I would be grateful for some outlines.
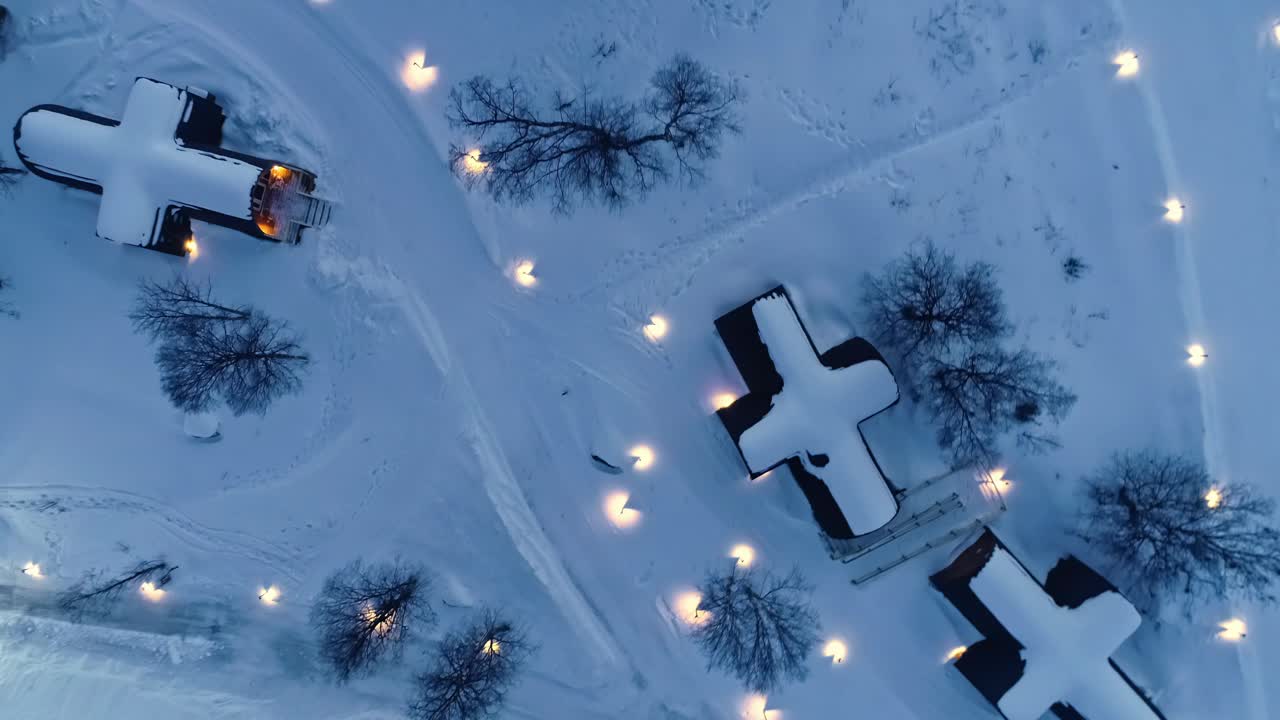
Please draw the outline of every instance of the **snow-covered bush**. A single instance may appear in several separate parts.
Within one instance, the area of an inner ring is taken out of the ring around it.
[[[865,278],[862,309],[874,341],[894,361],[897,377],[927,410],[938,429],[938,440],[956,467],[977,462],[988,466],[996,462],[999,438],[1012,432],[1018,444],[1035,452],[1057,445],[1054,436],[1044,428],[1044,421],[1059,422],[1070,410],[1077,398],[1056,380],[1056,363],[1025,348],[1013,349],[1008,346],[1014,329],[1006,316],[1004,301],[991,264],[976,262],[961,267],[952,255],[927,242],[912,249],[877,275]]]
[[[1201,463],[1187,458],[1147,451],[1120,453],[1087,480],[1086,502],[1081,511],[1081,536],[1113,559],[1124,574],[1132,597],[1151,609],[1165,602],[1180,600],[1185,607],[1235,591],[1268,603],[1276,600],[1274,589],[1280,577],[1280,532],[1275,525],[1276,504],[1243,482],[1215,483]]]
[[[174,405],[188,414],[207,411],[220,399],[237,415],[252,411],[261,414],[278,398],[301,389],[301,375],[310,359],[286,324],[264,315],[251,306],[225,305],[213,299],[210,287],[193,284],[178,276],[166,284],[145,281],[140,285],[138,298],[130,317],[136,330],[148,334],[157,345],[156,359],[165,393]]]
[[[423,568],[400,561],[366,565],[358,560],[328,576],[312,607],[309,621],[317,634],[320,657],[339,682],[345,682],[355,675],[369,672],[378,662],[399,656],[406,641],[420,624],[432,624],[436,619],[427,599],[430,582]]]
[[[812,588],[797,569],[780,578],[766,571],[753,569],[741,570],[736,564],[721,572],[709,573],[699,589],[702,597],[697,609],[698,619],[691,635],[707,657],[708,669],[717,668],[736,676],[749,690],[766,693],[778,689],[785,680],[803,680],[808,674],[807,662],[817,643],[820,624],[816,613],[811,606]]]
[[[417,677],[414,696],[410,701],[408,715],[412,720],[480,720],[494,716],[504,703],[507,692],[514,683],[524,662],[533,650],[521,629],[493,611],[485,611],[480,618],[463,628],[450,633],[438,644],[427,671]]]
[[[675,174],[686,183],[702,179],[705,163],[716,157],[723,135],[740,131],[734,112],[742,93],[736,84],[722,79],[688,56],[677,55],[651,77],[649,95],[638,101],[595,96],[585,89],[573,97],[556,91],[547,107],[540,107],[522,81],[515,77],[498,84],[486,76],[475,76],[451,90],[449,120],[453,126],[464,130],[478,142],[478,147],[453,146],[450,153],[455,171],[468,185],[477,184],[498,201],[524,204],[539,196],[549,196],[557,212],[571,212],[579,202],[598,203],[617,210]]]

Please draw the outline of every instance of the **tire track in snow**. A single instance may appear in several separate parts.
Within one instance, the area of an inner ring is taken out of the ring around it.
[[[1020,85],[1010,92],[1003,91],[1000,98],[935,128],[918,129],[915,133],[905,133],[893,139],[873,144],[863,144],[815,177],[760,204],[750,196],[740,199],[729,216],[697,232],[658,244],[653,250],[627,252],[600,272],[601,280],[571,298],[580,301],[605,291],[630,284],[634,278],[679,278],[656,293],[657,298],[636,298],[637,305],[647,307],[665,305],[688,289],[700,269],[730,244],[743,241],[746,234],[814,201],[839,195],[855,184],[890,174],[897,159],[943,144],[999,117],[1001,113],[1024,102],[1112,42],[1116,32],[1114,26],[1100,32],[1074,51],[1067,59],[1034,81]]]
[[[1203,337],[1207,328],[1203,306],[1203,294],[1193,250],[1190,228],[1184,224],[1175,224],[1170,227],[1175,239],[1175,270],[1177,277],[1179,299],[1189,333],[1194,337]],[[1217,391],[1210,372],[1196,372],[1195,377],[1199,396],[1203,431],[1202,450],[1206,467],[1211,477],[1230,477],[1229,463],[1221,439],[1221,424]],[[1151,127],[1163,178],[1169,191],[1174,192],[1183,186],[1163,106],[1151,83],[1138,78],[1136,84]],[[1240,649],[1238,658],[1244,687],[1245,703],[1250,720],[1269,720],[1266,682],[1254,648]],[[1123,0],[1109,0],[1115,19],[1121,28],[1129,27]]]
[[[40,486],[0,486],[0,507],[27,512],[47,513],[61,509],[68,510],[122,512],[143,516],[151,520],[185,545],[200,552],[221,554],[250,559],[295,583],[299,579],[295,570],[301,554],[294,549],[242,532],[218,529],[198,523],[174,508],[154,499],[135,493],[98,487],[63,485],[44,485]]]

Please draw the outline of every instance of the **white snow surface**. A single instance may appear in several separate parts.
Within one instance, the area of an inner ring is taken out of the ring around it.
[[[1090,720],[1151,720],[1157,717],[1107,662],[1112,654],[1142,623],[1135,607],[1117,592],[1106,592],[1089,599],[1075,609],[1059,606],[1007,550],[996,548],[984,567],[969,584],[978,598],[1023,646],[1024,673],[997,703],[1008,720],[1038,720],[1058,701],[1068,702]]]
[[[318,172],[322,194],[339,202],[330,225],[294,248],[261,243],[221,228],[200,228],[201,256],[192,264],[94,238],[99,198],[29,176],[0,201],[0,267],[17,320],[0,314],[0,570],[27,592],[54,592],[90,569],[162,554],[180,567],[156,611],[219,650],[196,660],[149,625],[120,642],[89,626],[0,633],[0,707],[37,720],[155,716],[335,720],[399,718],[430,641],[488,604],[524,621],[540,646],[503,718],[738,720],[746,695],[732,679],[706,669],[678,619],[677,598],[744,541],[768,568],[800,566],[814,583],[824,633],[849,645],[844,664],[813,657],[811,677],[767,699],[784,720],[812,720],[850,713],[891,720],[990,719],[993,710],[942,658],[973,631],[926,587],[947,551],[928,552],[861,588],[827,558],[803,498],[783,472],[750,484],[710,405],[713,392],[744,392],[713,331],[713,318],[776,285],[786,284],[819,348],[858,334],[858,280],[925,235],[961,257],[995,263],[1021,340],[1054,358],[1080,400],[1061,430],[1063,450],[1039,457],[1007,452],[1008,508],[996,530],[1029,566],[1071,551],[1104,571],[1106,563],[1070,535],[1082,477],[1114,451],[1141,446],[1203,455],[1215,473],[1279,491],[1280,446],[1273,441],[1277,245],[1274,194],[1280,121],[1280,51],[1270,37],[1277,9],[1259,0],[1214,5],[1137,0],[847,2],[834,0],[616,0],[413,2],[194,0],[10,0],[13,45],[0,66],[0,118],[46,102],[117,118],[137,75],[209,89],[228,107],[227,148],[291,159]],[[540,206],[501,209],[461,188],[445,164],[449,142],[468,143],[444,122],[448,86],[473,74],[521,72],[535,88],[640,94],[657,63],[683,50],[743,83],[743,125],[697,188],[665,187],[618,215],[590,209],[559,219]],[[218,294],[289,320],[314,358],[303,393],[277,403],[267,416],[227,419],[219,443],[192,443],[161,394],[148,347],[126,318],[138,279],[164,280],[177,271],[213,283]],[[1280,613],[1229,598],[1194,613],[1144,625],[1113,655],[1172,720],[1273,720],[1279,712]],[[305,621],[311,596],[330,572],[356,557],[374,560],[399,554],[430,565],[439,624],[383,673],[337,688],[323,679]],[[862,425],[888,476],[910,484],[944,469],[929,428],[905,401]],[[588,456],[622,457],[639,442],[655,449],[652,468],[613,477],[596,471]],[[437,84],[414,92],[400,75],[418,51],[438,70]],[[618,528],[604,506],[619,491],[637,499],[638,523]],[[1217,622],[1238,614],[1250,623],[1245,643],[1216,641]],[[1142,58],[1138,77],[1117,79],[1110,59],[1131,48]],[[640,330],[653,312],[669,319],[669,335],[651,344]],[[1161,203],[1175,194],[1188,206],[1181,225],[1163,223]],[[1209,363],[1190,369],[1182,349],[1193,341],[1208,347]],[[1067,283],[1060,263],[1074,253],[1092,269]],[[535,287],[514,283],[509,268],[534,261]],[[283,590],[276,607],[255,599],[267,583]],[[19,572],[28,561],[41,563],[43,579]]]
[[[249,195],[262,170],[244,161],[181,146],[174,135],[190,104],[187,91],[143,77],[136,78],[118,126],[107,126],[44,108],[25,115],[20,122],[17,147],[28,160],[49,173],[92,183],[103,188],[96,228],[99,238],[145,247],[156,242],[161,228],[161,214],[171,205],[197,207],[239,219],[253,220]]]
[[[860,434],[858,424],[898,401],[898,386],[885,363],[871,360],[836,370],[823,366],[811,345],[794,310],[784,295],[773,295],[753,303],[752,311],[775,368],[783,379],[783,387],[765,418],[741,434],[739,445],[752,472],[761,472],[788,458],[798,456],[808,471],[826,483],[855,535],[866,534],[887,524],[898,511],[897,503]],[[829,463],[819,468],[811,462],[810,455],[826,455]]]

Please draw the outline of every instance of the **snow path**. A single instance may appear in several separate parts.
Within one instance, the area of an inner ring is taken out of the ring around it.
[[[66,511],[98,511],[124,513],[143,518],[158,525],[182,543],[201,552],[226,554],[251,560],[292,581],[298,580],[297,566],[301,554],[293,549],[241,532],[222,530],[200,524],[176,509],[154,499],[130,492],[105,488],[53,484],[37,486],[0,486],[0,508],[10,508],[39,513],[58,513]]]
[[[1204,18],[1196,17],[1191,25],[1179,27],[1177,19],[1190,23],[1191,17],[1169,16],[1167,5],[1132,2],[1143,19],[1142,25],[1131,24],[1124,0],[1109,0],[1118,21],[1126,30],[1149,26],[1172,37],[1193,27],[1195,33],[1222,42],[1178,43],[1170,37],[1147,36],[1155,60],[1135,79],[1148,118],[1169,195],[1179,197],[1188,207],[1186,220],[1170,228],[1175,241],[1180,297],[1189,333],[1188,342],[1214,338],[1207,315],[1200,267],[1206,244],[1231,243],[1235,248],[1253,239],[1233,231],[1241,226],[1226,219],[1230,216],[1242,217],[1265,205],[1266,197],[1241,201],[1239,193],[1212,193],[1211,183],[1230,188],[1236,179],[1253,180],[1254,165],[1263,165],[1263,182],[1272,164],[1265,162],[1268,153],[1246,152],[1249,162],[1239,162],[1241,155],[1231,154],[1228,164],[1234,176],[1209,175],[1215,168],[1196,157],[1204,175],[1188,185],[1179,169],[1179,157],[1161,97],[1163,92],[1180,93],[1175,102],[1185,102],[1195,91],[1212,92],[1211,87],[1181,82],[1176,69],[1197,65],[1197,76],[1224,80],[1227,87],[1261,88],[1236,78],[1259,61],[1256,52],[1241,58],[1232,42],[1240,39],[1231,23],[1203,23]],[[1252,459],[1227,450],[1225,433],[1229,431],[1219,404],[1219,372],[1241,376],[1244,357],[1217,359],[1227,355],[1227,337],[1219,334],[1222,344],[1209,344],[1211,359],[1196,375],[1203,426],[1203,456],[1211,477],[1252,481],[1264,486],[1268,478],[1246,475]],[[1252,606],[1250,641],[1237,647],[1249,720],[1270,720],[1268,692],[1274,690],[1274,666],[1261,655],[1277,653],[1274,642],[1280,635],[1274,609]],[[1251,305],[1259,300],[1233,281],[1224,284],[1220,278],[1208,287],[1211,292],[1236,304]],[[1240,113],[1241,102],[1213,102],[1201,97],[1196,100],[1205,107],[1230,108],[1229,113]],[[1257,8],[1257,31],[1267,33],[1268,9]],[[1248,404],[1238,392],[1226,395],[1238,409]],[[1270,352],[1264,340],[1245,345],[1262,345],[1262,355]],[[1155,54],[1172,46],[1177,49],[1163,57]],[[1188,197],[1195,187],[1202,195]],[[1262,223],[1244,228],[1268,226]],[[1254,388],[1251,397],[1261,395]]]
[[[467,228],[461,249],[453,241],[429,248],[437,254],[424,258],[406,258],[385,264],[401,268],[439,268],[445,275],[388,283],[428,356],[446,378],[455,403],[462,414],[459,420],[481,466],[485,489],[517,549],[606,670],[615,670],[623,662],[620,647],[571,577],[555,547],[546,536],[497,441],[467,373],[455,361],[445,338],[450,336],[427,301],[412,287],[453,288],[457,293],[441,290],[441,298],[464,296],[457,270],[476,265],[474,253],[482,244],[464,213],[455,213],[460,216],[449,228]],[[342,67],[334,68],[322,98],[295,97],[297,107],[310,107],[318,114],[326,107],[341,113],[346,106],[358,107],[368,100],[385,112],[370,115],[369,143],[383,143],[379,151],[367,146],[360,149],[368,157],[392,157],[403,146],[431,149],[434,145],[404,98],[404,91],[392,85],[388,70],[347,53],[348,44],[317,14],[306,14],[305,30],[318,36],[323,46],[336,49]],[[306,54],[315,46],[303,32],[290,33],[286,43],[274,28],[298,24],[296,16],[280,15],[275,22],[256,22],[252,31],[242,28],[234,37],[219,28],[240,25],[233,12],[192,3],[176,9],[172,4],[141,0],[137,3],[156,17],[168,17],[200,27],[225,48],[239,48],[238,58],[251,58],[266,52],[287,55],[291,49]],[[419,192],[443,191],[457,197],[456,208],[465,204],[446,167],[429,155],[401,185]],[[430,227],[436,220],[409,196],[398,219],[405,226]],[[333,108],[327,99],[343,84],[344,108]],[[378,225],[374,219],[340,218],[347,227]],[[484,326],[456,312],[453,325]],[[369,171],[386,183],[386,168],[370,167]],[[317,58],[310,71],[318,73],[316,65],[333,60],[327,55]],[[462,257],[446,258],[440,251],[463,252]],[[502,377],[501,362],[489,377]],[[265,65],[287,67],[286,63],[274,63],[263,57]],[[432,177],[431,185],[423,187],[422,176]],[[420,250],[413,244],[393,250]],[[378,131],[373,122],[391,124]],[[465,357],[484,357],[487,353],[468,353]],[[328,125],[343,126],[338,118]]]
[[[861,143],[821,173],[797,187],[771,194],[764,204],[755,202],[754,193],[731,204],[738,209],[728,217],[716,220],[707,228],[658,243],[651,250],[627,252],[600,272],[601,280],[572,298],[581,301],[626,284],[628,278],[657,276],[675,285],[662,288],[661,296],[644,298],[647,304],[664,307],[689,288],[698,272],[723,249],[749,232],[815,201],[844,193],[861,183],[880,178],[893,178],[895,161],[948,143],[958,137],[999,118],[1001,114],[1034,98],[1063,75],[1090,60],[1101,62],[1105,51],[1114,41],[1114,32],[1100,32],[1041,77],[1003,94],[997,101],[978,106],[937,127],[918,124],[914,131],[892,139],[870,144]]]

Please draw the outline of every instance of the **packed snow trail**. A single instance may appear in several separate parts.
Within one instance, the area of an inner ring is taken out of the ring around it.
[[[1267,185],[1277,169],[1275,154],[1278,127],[1266,121],[1280,110],[1265,103],[1269,83],[1266,68],[1275,68],[1277,48],[1268,42],[1275,11],[1266,3],[1246,0],[1210,13],[1205,7],[1134,0],[1110,0],[1142,64],[1136,84],[1144,102],[1170,196],[1188,205],[1184,221],[1169,228],[1176,242],[1181,296],[1189,334],[1187,342],[1204,342],[1210,357],[1205,366],[1195,370],[1204,425],[1203,456],[1212,478],[1255,483],[1274,496],[1280,496],[1275,470],[1280,464],[1274,433],[1274,399],[1280,396],[1280,378],[1272,360],[1280,348],[1274,328],[1276,250],[1274,198]],[[1272,719],[1275,669],[1280,667],[1280,612],[1245,602],[1251,631],[1239,653],[1249,720]]]

